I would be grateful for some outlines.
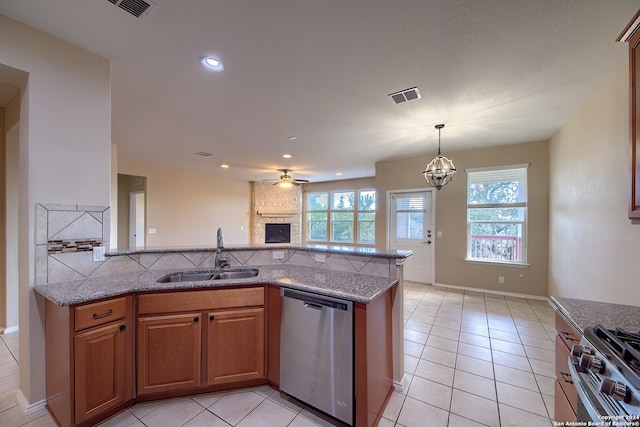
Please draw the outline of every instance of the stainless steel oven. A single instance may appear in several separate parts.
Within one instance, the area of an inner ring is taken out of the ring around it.
[[[640,426],[640,336],[620,329],[606,329],[599,324],[592,328],[587,328],[579,345],[574,345],[569,358],[569,367],[579,398],[577,410],[577,420],[588,423],[584,425],[603,426]]]

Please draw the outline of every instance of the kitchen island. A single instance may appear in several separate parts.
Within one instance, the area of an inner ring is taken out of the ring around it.
[[[401,263],[410,253],[375,253],[375,259],[388,260],[399,269],[399,277],[392,277],[392,269],[385,277],[282,262],[251,266],[259,269],[258,275],[250,278],[161,283],[157,280],[178,269],[159,268],[99,276],[73,281],[38,285],[35,290],[46,298],[45,316],[47,344],[47,392],[49,408],[61,425],[90,425],[140,401],[222,390],[261,384],[279,385],[279,373],[281,288],[286,287],[354,301],[355,426],[376,425],[394,387],[395,343],[403,339],[394,335],[395,305],[401,305]],[[225,251],[237,268],[237,258],[246,259],[246,252],[259,253],[262,260],[280,258],[283,250],[292,251],[292,248],[245,248]],[[340,251],[321,247],[318,252],[330,256]],[[136,256],[150,252],[129,253],[111,256]],[[350,251],[350,263],[361,266]],[[164,253],[184,253],[185,249],[174,249]],[[296,255],[288,251],[286,260],[294,260]],[[226,343],[224,337],[235,337]]]

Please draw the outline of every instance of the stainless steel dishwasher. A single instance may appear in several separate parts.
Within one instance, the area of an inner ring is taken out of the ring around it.
[[[353,339],[353,302],[325,296],[282,288],[281,336],[280,357],[280,390],[348,424],[353,425],[354,408]]]

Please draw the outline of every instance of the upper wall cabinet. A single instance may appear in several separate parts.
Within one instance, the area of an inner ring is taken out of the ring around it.
[[[634,224],[640,224],[640,128],[639,130],[640,122],[640,9],[620,35],[617,41],[629,42],[630,86],[630,129],[631,151],[631,175],[630,198],[629,217]]]

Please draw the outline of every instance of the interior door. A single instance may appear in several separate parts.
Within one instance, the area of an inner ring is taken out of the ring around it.
[[[145,193],[137,191],[129,193],[130,199],[129,206],[130,210],[129,231],[129,248],[141,248],[145,246]]]
[[[395,250],[410,250],[414,253],[404,262],[404,279],[416,282],[433,284],[435,280],[434,263],[434,238],[433,190],[422,190],[395,192],[390,192],[388,201],[389,211],[389,248]]]

